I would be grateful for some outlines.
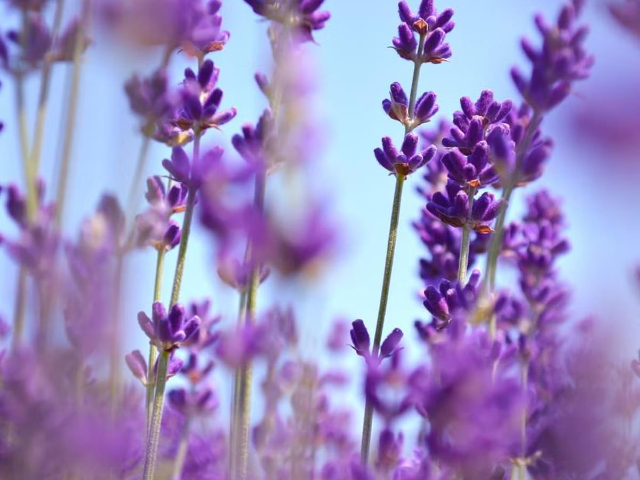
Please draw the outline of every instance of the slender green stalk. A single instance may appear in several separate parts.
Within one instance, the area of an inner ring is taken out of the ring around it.
[[[82,27],[79,27],[74,46],[73,64],[70,82],[66,121],[60,165],[60,170],[58,178],[55,220],[56,229],[60,230],[62,221],[67,191],[67,188],[76,122],[78,101],[80,88],[81,71],[82,63],[83,34],[81,31],[85,24],[85,20],[83,17]]]
[[[47,112],[52,66],[54,59],[47,55],[43,64],[38,103],[38,107],[34,132],[33,143],[31,153],[30,160],[36,172],[39,170],[39,165],[44,133],[45,121]],[[52,28],[52,37],[55,41],[59,33],[64,7],[64,0],[59,0],[56,4],[56,6]]]
[[[161,300],[162,286],[162,282],[164,270],[165,250],[160,248],[157,253],[155,278],[154,285],[153,303]],[[150,381],[146,388],[146,414],[147,422],[146,426],[148,430],[150,424],[155,385],[155,382]],[[152,371],[153,367],[155,364],[157,356],[157,349],[153,343],[149,342],[148,365],[149,371]]]
[[[473,207],[475,194],[476,194],[476,188],[471,187],[468,192],[468,209],[469,211],[467,221],[462,228],[462,236],[461,240],[459,264],[457,280],[459,284],[463,287],[466,285],[469,259],[470,235],[471,228],[469,224]]]
[[[408,107],[408,113],[411,123],[409,126],[405,126],[405,135],[415,128],[413,120],[418,89],[419,80],[422,63],[421,59],[423,52],[426,35],[420,35],[418,49],[416,58],[414,61],[414,65],[410,95]]]
[[[383,282],[372,350],[372,355],[377,357],[381,343],[389,292],[399,219],[403,187],[406,176],[396,172],[396,184],[391,217]],[[415,106],[422,63],[421,59],[424,48],[426,35],[421,34],[419,41],[413,72],[408,109],[409,121],[405,126],[405,136],[415,128],[414,116]],[[367,399],[365,407],[362,432],[361,457],[363,464],[368,463],[373,421],[373,407]]]
[[[527,449],[526,435],[527,421],[527,410],[525,405],[522,413],[520,425],[521,443],[521,462],[518,463],[518,480],[526,480],[527,463],[526,459]],[[527,396],[529,366],[528,362],[522,363],[521,379],[524,398]]]
[[[190,431],[191,417],[187,414],[181,435],[173,467],[172,480],[179,480],[182,476],[182,472],[186,460],[186,456],[188,449],[188,443]]]
[[[196,191],[191,187],[188,194],[184,221],[182,227],[181,240],[179,248],[174,280],[171,296],[170,306],[178,302],[184,270],[187,250],[193,216],[196,197]]]
[[[391,276],[396,243],[398,231],[399,217],[404,182],[406,177],[400,174],[396,174],[396,184],[391,217],[383,281],[372,353],[374,357],[378,355],[379,349],[381,342],[390,287]],[[373,407],[367,399],[365,407],[365,411],[362,434],[361,455],[362,462],[366,464],[368,460],[372,430],[373,416]]]
[[[110,411],[113,417],[116,412],[116,405],[121,382],[120,362],[121,360],[120,333],[122,328],[121,323],[121,308],[122,296],[121,291],[124,268],[124,252],[119,251],[117,254],[116,266],[113,281],[113,308],[112,312],[113,318],[113,328],[111,334],[110,344],[109,385]]]
[[[230,421],[230,445],[235,445],[237,438],[237,430],[238,408],[240,393],[240,369],[236,369],[234,373],[233,386],[232,409]],[[247,292],[245,288],[240,293],[238,317],[237,324],[239,329],[245,322],[245,318],[247,298]],[[232,447],[229,452],[229,465],[233,465],[235,452]],[[247,255],[249,251],[249,243],[247,246]]]
[[[250,426],[251,394],[252,388],[252,364],[246,361],[237,374],[237,394],[235,411],[236,415],[234,438],[235,443],[232,447],[235,452],[232,458],[231,472],[233,480],[246,478],[248,469]],[[257,311],[257,302],[260,279],[260,265],[253,265],[246,295],[246,315],[241,317],[242,321],[255,322]],[[266,191],[266,171],[262,170],[256,177],[254,197],[254,205],[257,211],[263,211]],[[250,246],[248,246],[248,256],[251,257]]]
[[[459,264],[457,280],[460,286],[464,287],[466,283],[468,265],[469,257],[470,235],[470,228],[467,224],[462,227],[462,234],[460,252]]]
[[[149,431],[147,437],[147,444],[145,450],[145,454],[143,472],[143,480],[153,480],[155,471],[157,454],[159,442],[164,403],[166,381],[169,359],[169,352],[163,351],[160,355],[158,365],[158,369],[156,379],[156,390],[153,405],[153,409]]]
[[[141,188],[143,184],[142,180],[146,167],[150,143],[150,136],[144,135],[135,169],[133,178],[130,189],[128,194],[126,211],[132,218],[135,214],[141,192]]]
[[[12,349],[15,350],[21,343],[24,330],[24,322],[26,303],[27,275],[26,269],[22,266],[20,266],[18,277],[18,282],[14,310],[12,345]]]
[[[544,118],[539,112],[535,112],[526,128],[523,139],[516,150],[516,162],[514,171],[505,186],[502,195],[502,204],[496,221],[494,234],[492,236],[487,259],[486,274],[488,281],[484,283],[484,294],[491,293],[494,291],[498,259],[504,234],[504,226],[509,203],[522,169],[524,157],[530,146],[536,131]],[[494,338],[496,331],[496,318],[493,314],[489,321],[489,325],[488,329],[491,338]]]
[[[33,176],[29,160],[29,144],[25,102],[24,95],[24,80],[22,71],[18,71],[15,75],[16,101],[16,105],[18,120],[19,139],[27,196],[27,218],[31,221],[36,216],[37,202],[35,188],[35,184],[32,180]],[[18,282],[14,306],[12,346],[15,350],[21,341],[24,330],[24,320],[26,307],[27,271],[21,264],[18,275]],[[26,14],[23,17],[23,38],[26,37],[27,27],[27,19]]]
[[[145,459],[143,471],[143,480],[153,480],[163,412],[167,370],[169,358],[169,352],[163,351],[160,355],[157,374],[155,382],[155,389],[153,403],[153,409],[147,437],[147,442],[145,450]],[[187,250],[196,199],[196,188],[190,187],[188,194],[185,215],[183,222],[181,238],[171,296],[170,307],[178,302],[183,275]],[[193,164],[198,162],[200,143],[200,132],[196,131],[194,142]]]
[[[20,142],[23,161],[23,169],[25,180],[27,199],[27,216],[29,221],[33,221],[37,213],[36,173],[29,159],[29,146],[24,86],[24,77],[22,72],[15,73],[16,96],[18,115],[18,123]]]

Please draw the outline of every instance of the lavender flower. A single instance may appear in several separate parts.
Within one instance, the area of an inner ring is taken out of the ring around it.
[[[455,183],[449,182],[446,188],[446,195],[441,192],[436,192],[427,206],[428,211],[437,217],[446,224],[456,227],[460,227],[467,225],[472,229],[480,233],[488,233],[492,231],[488,224],[497,217],[500,207],[500,201],[495,200],[493,194],[486,192],[481,195],[470,208],[469,195]]]
[[[201,321],[199,317],[195,316],[188,318],[183,306],[179,304],[173,305],[168,314],[161,302],[154,302],[152,309],[152,316],[151,320],[144,312],[139,312],[138,319],[141,328],[153,344],[161,351],[169,352],[179,348],[181,344],[187,340],[196,333],[200,325]]]
[[[584,50],[583,43],[589,30],[583,26],[576,26],[576,21],[582,6],[581,0],[574,0],[564,6],[555,25],[549,25],[539,14],[535,19],[536,26],[543,39],[542,48],[538,50],[526,39],[522,41],[522,48],[532,65],[532,73],[528,79],[515,67],[511,72],[513,80],[522,95],[530,106],[536,111],[541,113],[552,109],[564,100],[571,91],[572,83],[587,78],[595,59]]]
[[[405,176],[411,174],[431,160],[434,156],[436,152],[435,146],[430,146],[424,150],[418,152],[418,142],[419,138],[417,134],[410,133],[405,136],[400,152],[397,150],[390,137],[383,137],[382,142],[382,149],[376,148],[374,153],[380,165],[396,176],[398,174]]]
[[[625,0],[610,4],[609,7],[610,12],[617,22],[636,36],[640,35],[640,3],[636,0]]]
[[[351,346],[358,355],[363,357],[368,361],[379,361],[392,356],[399,351],[398,345],[403,337],[403,333],[400,329],[396,328],[390,333],[382,343],[380,347],[380,351],[374,358],[371,351],[369,333],[363,321],[359,319],[352,322],[352,328],[349,333],[353,344]]]
[[[323,29],[330,16],[330,12],[326,11],[318,11],[325,0],[293,0],[285,2],[280,2],[276,0],[245,0],[255,13],[268,19],[278,23],[287,28],[291,28],[294,32],[303,41],[315,41],[312,35],[313,31]]]
[[[418,98],[415,104],[414,118],[409,118],[409,100],[406,94],[398,82],[394,82],[390,88],[390,99],[383,100],[382,105],[385,112],[393,119],[398,121],[411,130],[429,121],[438,112],[439,107],[436,103],[437,98],[434,92],[426,92]]]
[[[180,147],[173,147],[171,158],[163,160],[162,164],[169,173],[173,179],[192,189],[198,190],[209,175],[220,164],[223,153],[223,149],[219,147],[215,147],[209,150],[199,157],[196,162],[191,162],[185,151]]]
[[[393,46],[402,59],[438,64],[451,57],[451,51],[449,46],[445,41],[446,34],[453,30],[455,24],[451,21],[454,11],[448,8],[438,15],[433,0],[422,0],[417,13],[412,12],[406,1],[401,1],[398,5],[400,18],[403,22],[398,28],[398,37],[393,38]],[[419,47],[419,43],[415,38],[415,32],[419,35],[424,45],[421,51]]]
[[[157,361],[154,366],[153,375],[149,375],[147,364],[146,360],[139,350],[135,350],[125,356],[125,362],[132,375],[140,381],[142,385],[146,386],[153,382],[157,374]],[[183,361],[171,355],[167,372],[167,379],[177,374],[183,368]]]
[[[218,128],[233,119],[237,112],[234,106],[221,112],[219,110],[223,95],[222,89],[216,87],[218,71],[211,60],[206,60],[199,68],[197,76],[190,68],[185,71],[185,79],[182,91],[182,109],[178,117],[175,121],[176,125],[184,131],[192,129],[196,131],[203,131],[210,128]]]

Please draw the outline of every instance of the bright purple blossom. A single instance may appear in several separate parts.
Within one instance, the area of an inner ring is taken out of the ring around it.
[[[371,350],[369,333],[363,321],[359,319],[352,322],[352,327],[349,333],[351,338],[352,344],[351,346],[358,355],[363,357],[368,360],[373,358]],[[377,356],[380,360],[390,357],[400,350],[398,346],[403,336],[403,332],[399,328],[395,328],[385,339],[380,346],[380,350]]]
[[[490,222],[495,219],[498,214],[501,202],[495,200],[492,193],[485,192],[470,205],[469,195],[455,183],[449,182],[446,188],[446,195],[441,192],[436,192],[427,206],[428,211],[437,217],[446,224],[456,227],[468,226],[472,229],[480,233],[487,233],[491,232]]]
[[[446,34],[453,30],[455,24],[451,20],[454,13],[452,9],[447,9],[438,14],[433,0],[422,0],[417,13],[413,12],[405,1],[401,1],[398,5],[400,18],[402,22],[398,28],[398,37],[393,38],[393,46],[402,59],[438,64],[451,57],[451,49],[445,41]],[[416,32],[423,40],[424,46],[420,52],[419,43],[415,36]]]
[[[156,347],[162,351],[172,351],[180,347],[183,342],[184,342],[197,332],[201,322],[200,318],[196,316],[188,317],[183,305],[177,304],[173,305],[168,313],[161,302],[154,302],[152,309],[152,317],[150,318],[143,312],[138,312],[138,322],[142,330]]]
[[[438,112],[439,108],[436,102],[437,98],[435,92],[425,92],[416,100],[412,119],[409,115],[409,100],[406,94],[398,82],[394,82],[390,88],[390,99],[383,100],[382,105],[385,112],[393,119],[398,121],[410,129],[414,128],[430,121],[433,116]]]
[[[436,147],[430,146],[422,151],[418,151],[418,144],[419,138],[417,134],[410,133],[405,136],[401,149],[398,151],[394,145],[390,137],[383,137],[382,142],[382,148],[375,148],[374,153],[380,165],[396,176],[398,174],[406,176],[413,173],[432,159],[436,153]]]

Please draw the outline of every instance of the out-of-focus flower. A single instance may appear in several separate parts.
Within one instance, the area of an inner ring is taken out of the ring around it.
[[[144,357],[139,350],[135,350],[125,356],[125,362],[132,375],[136,378],[145,386],[146,386],[154,382],[154,379],[157,375],[157,361],[153,368],[152,376],[148,370],[147,363]],[[177,374],[183,368],[183,362],[182,360],[171,355],[167,371],[167,379]]]
[[[640,2],[637,0],[621,0],[614,3],[610,3],[609,8],[610,12],[618,23],[627,29],[636,36],[640,36]]]
[[[323,29],[330,16],[330,12],[319,10],[325,0],[289,0],[284,2],[277,0],[245,0],[255,13],[281,25],[285,28],[291,29],[303,41],[314,41],[313,35],[313,31]]]
[[[542,112],[550,110],[563,101],[570,94],[573,82],[587,78],[594,63],[594,57],[585,51],[583,44],[588,32],[588,28],[584,26],[576,26],[576,21],[582,7],[582,0],[573,0],[564,6],[558,18],[557,22],[553,25],[548,24],[540,14],[535,17],[535,24],[543,39],[542,47],[538,50],[526,39],[522,41],[522,48],[527,57],[532,64],[532,71],[530,77],[526,78],[518,68],[513,68],[511,73],[514,83],[526,101],[535,111]]]

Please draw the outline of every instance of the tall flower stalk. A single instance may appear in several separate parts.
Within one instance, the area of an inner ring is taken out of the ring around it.
[[[421,4],[417,16],[403,0],[399,5],[399,11],[402,22],[399,28],[399,37],[394,39],[394,47],[400,56],[413,62],[413,72],[410,93],[408,100],[399,84],[392,84],[391,89],[391,99],[383,101],[383,107],[388,115],[404,125],[404,139],[401,154],[397,151],[388,137],[383,138],[383,150],[376,149],[376,156],[379,163],[396,177],[396,183],[391,216],[381,294],[372,349],[373,358],[379,355],[390,288],[393,263],[395,252],[403,187],[406,177],[425,164],[435,155],[435,146],[417,154],[417,136],[411,133],[418,126],[429,121],[438,109],[435,94],[428,92],[417,99],[421,67],[426,63],[440,63],[450,56],[450,49],[444,41],[446,33],[452,30],[454,25],[450,20],[454,12],[449,9],[438,15],[433,6],[433,2],[424,0]],[[361,447],[361,461],[366,464],[368,460],[372,433],[373,407],[371,400],[367,398],[364,414]],[[419,37],[416,43],[415,34]]]
[[[156,466],[156,459],[160,436],[161,422],[162,422],[169,356],[172,348],[161,350],[158,361],[158,367],[154,383],[154,393],[150,421],[148,429],[147,442],[145,448],[145,457],[143,471],[143,480],[153,480]],[[197,188],[192,185],[189,188],[180,244],[177,258],[170,303],[172,309],[177,305],[183,278],[189,239],[195,204]],[[198,165],[201,133],[196,129],[194,138],[193,151],[193,165]]]

